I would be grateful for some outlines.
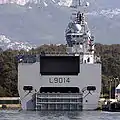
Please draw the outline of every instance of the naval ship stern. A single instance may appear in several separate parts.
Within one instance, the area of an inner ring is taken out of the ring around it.
[[[100,95],[101,89],[101,64],[100,59],[99,57],[95,55],[94,50],[95,52],[94,45],[94,36],[92,36],[87,24],[84,13],[79,10],[73,14],[73,19],[69,23],[66,29],[65,34],[67,45],[66,50],[66,54],[49,54],[43,53],[39,55],[24,55],[19,59],[18,70],[18,89],[20,97],[22,108],[24,110],[41,110],[39,111],[48,110],[65,110],[70,111],[75,110],[79,111],[84,110],[94,110],[98,107],[98,103]]]

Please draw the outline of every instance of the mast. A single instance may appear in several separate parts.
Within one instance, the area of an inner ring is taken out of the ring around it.
[[[79,7],[81,5],[81,1],[79,0]]]

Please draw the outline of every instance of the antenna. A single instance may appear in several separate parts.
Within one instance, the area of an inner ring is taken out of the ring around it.
[[[81,6],[81,1],[79,0],[79,6]]]

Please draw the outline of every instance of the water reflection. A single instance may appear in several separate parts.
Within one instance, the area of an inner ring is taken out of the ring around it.
[[[81,111],[83,112],[75,111],[68,112],[66,111],[62,111],[64,112],[58,111],[55,112],[51,111],[41,111],[43,112],[37,111],[38,112],[32,111],[28,111],[10,110],[6,111],[8,110],[1,110],[0,113],[0,120],[120,120],[120,115],[119,111],[118,113],[112,112],[114,113],[109,112],[95,111]]]
[[[48,120],[49,119],[52,117],[53,120],[53,116],[55,118],[60,118],[60,120],[62,119],[63,120],[62,117],[64,118],[73,119],[77,118],[77,117],[82,115],[82,112],[80,111],[69,111],[71,112],[65,111],[46,111],[42,112],[37,112],[39,116],[43,117],[44,116],[48,116]],[[51,117],[49,117],[50,115]]]

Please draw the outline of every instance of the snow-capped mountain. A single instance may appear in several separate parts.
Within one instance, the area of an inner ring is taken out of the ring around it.
[[[113,20],[115,16],[116,18],[118,16],[119,18],[120,14],[120,9],[118,8],[114,8],[116,9],[110,9],[102,10],[98,12],[95,11],[89,12],[86,14],[89,15],[99,17],[113,18]]]
[[[34,43],[38,45],[43,44],[47,44],[53,43],[57,44],[60,43],[65,43],[65,30],[70,19],[70,17],[72,10],[73,9],[69,8],[76,0],[0,0],[0,34],[4,33],[6,35],[13,39],[23,41],[28,41]],[[102,44],[120,43],[119,39],[120,37],[119,30],[120,32],[120,1],[118,0],[112,1],[114,0],[85,0],[91,3],[90,4],[90,5],[86,10],[88,24],[97,42],[104,43]]]
[[[9,49],[18,50],[22,50],[20,49],[28,51],[35,47],[36,46],[33,46],[27,42],[20,42],[11,40],[4,35],[0,35],[0,48],[4,49],[3,50]]]
[[[37,4],[41,4],[43,2],[45,6],[47,6],[48,0],[0,0],[0,4],[15,4],[23,6],[29,3],[30,4],[34,4],[32,3]],[[70,6],[72,4],[72,0],[51,0],[51,1],[56,4],[62,6]],[[50,1],[50,0],[49,0],[49,1]]]
[[[45,6],[48,6],[49,4],[49,2],[51,2],[57,5],[63,6],[67,6],[70,7],[72,3],[76,3],[77,0],[0,0],[0,4],[15,4],[23,6],[27,4],[39,4],[44,3]],[[100,9],[109,8],[113,8],[120,7],[119,4],[119,0],[114,0],[116,1],[112,0],[81,0],[82,4],[83,3],[87,1],[90,3],[93,9],[95,8]]]

